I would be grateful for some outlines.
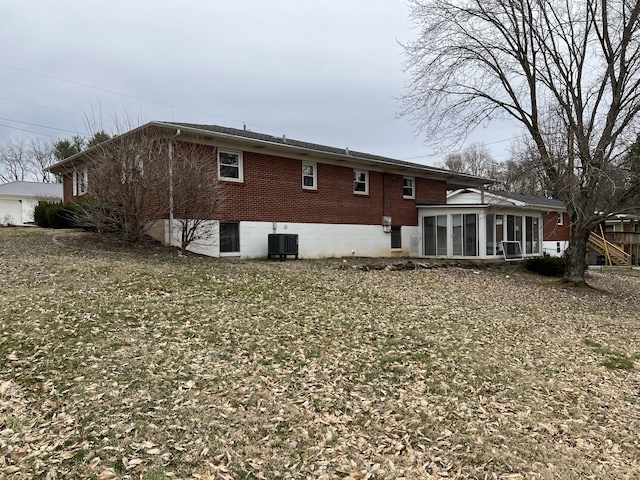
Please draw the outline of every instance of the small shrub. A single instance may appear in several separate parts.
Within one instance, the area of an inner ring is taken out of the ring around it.
[[[561,277],[564,273],[564,262],[562,258],[545,255],[546,256],[527,259],[526,266],[527,270],[541,275],[555,277]]]
[[[68,205],[60,203],[42,201],[35,207],[34,214],[34,220],[37,225],[43,228],[70,228],[74,227],[73,213],[74,209],[73,205]]]
[[[39,227],[46,228],[51,228],[47,218],[47,211],[50,205],[55,204],[52,202],[44,201],[40,201],[34,210],[34,221]]]
[[[14,226],[15,226],[15,219],[10,215],[5,215],[1,223],[0,221],[0,225],[9,226],[7,227]]]

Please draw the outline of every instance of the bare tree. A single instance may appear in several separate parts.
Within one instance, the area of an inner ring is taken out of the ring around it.
[[[53,142],[40,138],[10,138],[0,148],[0,180],[4,182],[23,181],[37,181],[46,182],[55,181],[54,176],[42,170],[54,162],[55,158],[53,154]]]
[[[161,218],[166,218],[168,210],[168,183],[169,179],[168,160],[168,143],[164,138],[151,132],[135,131],[124,135],[120,133],[116,141],[100,143],[86,152],[87,175],[88,179],[87,192],[78,203],[76,207],[78,222],[81,226],[93,228],[99,231],[119,231],[130,244],[137,246],[151,227]],[[131,125],[127,122],[122,127],[130,130]]]
[[[626,207],[629,199],[638,193],[640,184],[632,179],[618,184],[610,173],[618,168],[624,168],[624,148],[635,139],[640,101],[640,0],[459,0],[410,0],[411,14],[421,31],[417,40],[406,45],[407,69],[411,74],[410,88],[403,99],[404,113],[415,118],[418,129],[429,138],[462,138],[480,124],[498,118],[507,118],[524,127],[537,153],[536,161],[554,196],[565,203],[571,222],[571,241],[567,254],[565,281],[584,284],[584,260],[589,233],[604,217]]]
[[[220,209],[222,202],[222,192],[217,181],[217,163],[211,159],[216,157],[209,148],[195,144],[180,142],[174,147],[172,144],[171,163],[171,175],[170,182],[173,216],[180,227],[181,243],[181,249],[184,254],[189,245],[195,242],[213,239],[217,233],[217,229],[213,221]]]
[[[28,150],[30,158],[30,163],[33,177],[36,181],[47,182],[51,182],[55,181],[55,177],[50,173],[44,170],[55,162],[56,158],[54,155],[54,145],[52,141],[41,138],[35,138],[28,141]]]
[[[0,148],[0,179],[4,182],[24,181],[29,179],[31,172],[31,162],[28,145],[25,139],[19,138],[13,138],[6,141]]]
[[[474,143],[459,152],[448,154],[445,158],[443,167],[449,170],[489,178],[493,178],[498,168],[498,164],[493,158],[489,149],[486,145],[479,143]]]

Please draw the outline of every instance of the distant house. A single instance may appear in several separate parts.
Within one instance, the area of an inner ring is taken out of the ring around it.
[[[422,252],[424,256],[489,260],[516,259],[539,256],[545,253],[556,256],[562,255],[569,243],[569,223],[565,208],[562,202],[548,198],[470,188],[455,190],[448,194],[446,205],[417,205],[422,226],[423,246]]]
[[[422,256],[425,250],[422,206],[430,205],[446,205],[448,190],[471,188],[482,189],[490,180],[474,176],[342,148],[330,147],[292,139],[219,126],[161,122],[151,122],[102,144],[102,149],[133,134],[153,135],[166,143],[165,153],[158,153],[157,162],[167,162],[170,143],[175,150],[195,143],[210,153],[211,162],[218,164],[216,179],[222,188],[225,201],[217,216],[209,219],[219,233],[213,240],[190,245],[191,250],[215,257],[234,256],[244,258],[267,257],[269,251],[268,234],[296,234],[300,258],[314,258],[354,256],[378,257],[385,256]],[[47,169],[63,178],[65,202],[73,202],[92,189],[91,156],[93,149],[88,149]],[[169,229],[169,214],[157,220],[153,235],[167,244],[179,245],[179,226],[176,221]],[[172,195],[169,185],[158,190],[158,195]]]
[[[0,224],[5,225],[22,225],[34,222],[34,208],[41,200],[62,202],[63,198],[63,185],[59,183],[47,183],[18,181],[0,185]]]
[[[637,215],[625,214],[615,214],[608,217],[595,231],[596,236],[604,233],[604,239],[611,244],[605,249],[592,244],[589,245],[590,249],[588,259],[590,264],[595,265],[604,265],[610,263],[620,265],[640,265],[640,219]]]

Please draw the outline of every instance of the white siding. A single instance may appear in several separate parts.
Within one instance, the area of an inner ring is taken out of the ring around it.
[[[22,201],[15,199],[0,199],[0,224],[21,225],[23,224],[22,205]]]
[[[569,241],[558,241],[560,242],[552,241],[543,241],[543,252],[551,256],[558,257],[562,257],[565,251],[568,247]],[[560,252],[558,252],[558,242],[560,245]]]
[[[30,223],[34,222],[34,209],[38,204],[40,200],[30,199],[22,199],[22,223]]]

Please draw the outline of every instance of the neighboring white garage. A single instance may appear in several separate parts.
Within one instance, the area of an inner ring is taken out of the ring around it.
[[[59,183],[23,182],[11,182],[4,184],[0,184],[0,225],[22,225],[34,222],[34,209],[40,200],[49,201],[57,201],[62,202],[63,196],[63,185]]]

